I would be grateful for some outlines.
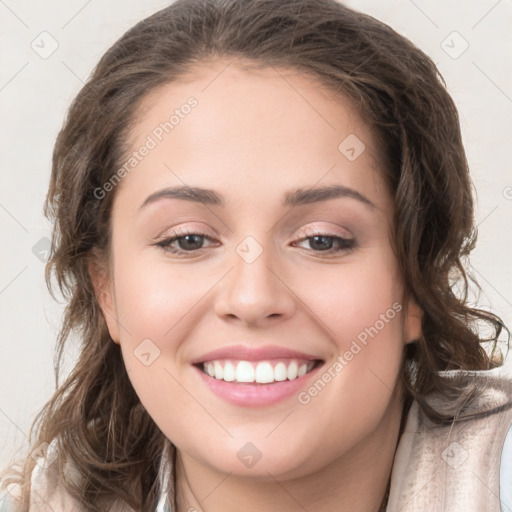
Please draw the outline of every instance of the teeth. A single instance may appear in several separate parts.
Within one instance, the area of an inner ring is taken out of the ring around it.
[[[253,366],[249,362],[245,361],[240,361],[237,366],[236,371],[236,381],[241,382],[249,383],[255,381],[255,372]]]
[[[227,362],[224,367],[223,380],[230,382],[235,380],[236,376],[236,373],[235,368],[233,364],[229,362]]]
[[[293,380],[304,375],[310,371],[314,365],[314,361],[304,362],[299,362],[292,360],[286,364],[281,360],[274,366],[268,361],[253,362],[245,361],[232,362],[215,360],[203,363],[203,371],[211,377],[229,382],[252,383],[268,384],[277,381]]]
[[[274,370],[269,362],[262,362],[257,365],[256,370],[256,376],[255,380],[259,383],[269,383],[274,381]]]
[[[303,365],[299,366],[298,372],[298,376],[300,377],[306,374],[307,370],[307,365],[305,364],[301,364]]]
[[[223,368],[219,361],[215,361],[214,364],[214,374],[216,379],[223,379]]]
[[[289,364],[287,371],[287,376],[289,380],[294,380],[298,375],[298,366],[296,362],[294,361]]]
[[[285,364],[281,362],[280,362],[275,366],[274,371],[274,377],[276,381],[283,381],[287,379],[287,369]]]

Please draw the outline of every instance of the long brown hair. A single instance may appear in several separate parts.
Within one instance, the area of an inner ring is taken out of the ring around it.
[[[448,381],[437,372],[448,370],[485,370],[494,366],[481,343],[488,340],[495,348],[504,325],[496,315],[467,305],[468,279],[464,264],[476,241],[471,181],[462,142],[457,111],[432,60],[402,36],[375,19],[347,8],[333,0],[180,0],[137,24],[108,50],[72,104],[55,145],[52,174],[44,212],[54,221],[52,253],[47,266],[47,283],[51,290],[53,277],[68,303],[57,345],[56,392],[37,417],[31,429],[32,446],[57,439],[60,468],[69,460],[84,478],[79,486],[63,474],[64,487],[90,511],[105,510],[114,497],[123,500],[136,510],[152,510],[157,497],[156,475],[165,437],[142,406],[128,378],[118,345],[112,342],[93,290],[88,264],[96,253],[109,253],[110,215],[116,190],[99,199],[95,193],[118,170],[127,150],[127,137],[142,99],[157,87],[181,77],[199,63],[218,57],[242,60],[256,65],[292,68],[311,75],[344,98],[349,98],[380,140],[387,162],[385,178],[394,197],[393,245],[407,288],[423,311],[422,335],[405,349],[401,374],[407,401],[415,399],[434,422],[442,423],[453,419],[431,408],[424,397],[434,391],[451,400],[456,396],[468,402],[479,390],[462,390],[456,378]],[[83,346],[75,367],[60,386],[58,380],[65,343],[76,332]],[[34,462],[29,456],[23,469],[26,495]],[[492,328],[488,338],[482,340],[477,327],[483,322]],[[462,291],[454,292],[455,282]]]

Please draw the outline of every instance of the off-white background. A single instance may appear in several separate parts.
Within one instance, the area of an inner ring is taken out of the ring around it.
[[[54,389],[52,358],[62,307],[51,299],[44,285],[44,238],[49,236],[49,227],[42,215],[42,206],[49,177],[52,145],[69,104],[104,51],[134,23],[169,3],[163,0],[52,0],[41,2],[34,0],[0,0],[2,61],[0,67],[1,150],[0,215],[1,244],[0,291],[0,467],[4,466],[17,449],[23,446],[32,420]],[[464,138],[478,196],[479,244],[471,261],[485,293],[480,302],[498,313],[508,325],[512,325],[512,183],[512,141],[511,137],[512,101],[511,45],[512,4],[510,0],[475,0],[462,2],[458,0],[349,0],[347,4],[386,22],[420,46],[438,65],[460,110]],[[30,47],[50,48],[51,38],[39,35],[46,30],[58,43],[58,49],[45,60]],[[455,59],[466,44],[470,47]],[[72,352],[67,360],[69,366],[73,360]],[[507,366],[512,371],[512,355]]]

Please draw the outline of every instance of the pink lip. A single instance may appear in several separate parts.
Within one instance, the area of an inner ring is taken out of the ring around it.
[[[191,361],[191,365],[219,359],[227,359],[253,361],[265,360],[281,358],[286,359],[302,359],[311,360],[320,359],[319,357],[277,346],[268,346],[253,348],[241,345],[225,347],[207,353]]]
[[[315,367],[308,373],[293,380],[289,380],[267,384],[227,382],[222,380],[211,377],[205,373],[196,365],[192,367],[199,375],[199,376],[212,392],[219,397],[237,406],[253,407],[264,406],[270,406],[299,393],[302,389],[306,389],[308,381],[315,376],[323,364]]]

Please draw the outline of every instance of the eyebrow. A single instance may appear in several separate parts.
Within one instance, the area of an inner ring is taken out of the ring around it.
[[[373,209],[377,206],[365,196],[356,190],[340,185],[332,185],[332,186],[309,188],[300,188],[285,194],[283,202],[283,206],[287,206],[292,207],[320,202],[337,198],[352,198]],[[199,187],[179,186],[162,189],[156,192],[147,197],[140,207],[141,210],[149,205],[163,198],[180,199],[195,202],[199,202],[207,205],[225,207],[225,198],[216,191]]]

